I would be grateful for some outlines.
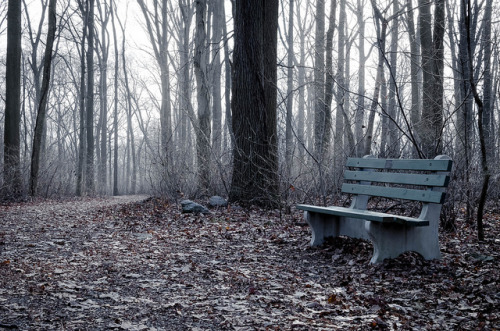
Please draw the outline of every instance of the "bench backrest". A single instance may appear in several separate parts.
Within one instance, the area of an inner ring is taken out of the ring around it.
[[[345,182],[343,183],[342,192],[356,195],[377,196],[388,198],[418,201],[425,203],[443,204],[445,195],[444,188],[446,188],[449,182],[449,175],[452,165],[452,160],[445,156],[440,156],[435,159],[385,159],[367,158],[348,158],[344,175]],[[378,183],[383,185],[366,185],[372,183]]]

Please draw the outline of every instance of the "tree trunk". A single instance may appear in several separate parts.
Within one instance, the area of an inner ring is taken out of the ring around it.
[[[314,47],[315,51],[314,65],[315,99],[314,124],[314,155],[320,164],[324,154],[328,148],[329,141],[325,139],[329,133],[330,127],[326,125],[327,117],[325,113],[325,97],[324,93],[325,89],[325,17],[325,0],[318,0],[316,6],[316,27]]]
[[[495,146],[494,141],[493,126],[492,124],[494,116],[493,109],[494,111],[493,94],[493,77],[491,68],[492,46],[491,34],[493,3],[492,5],[493,0],[486,0],[483,22],[484,26],[484,35],[482,47],[484,51],[484,82],[483,89],[484,93],[483,98],[483,117],[484,139],[486,146]],[[488,148],[486,151],[486,156],[488,164],[493,164],[494,158],[494,148]]]
[[[435,5],[434,24],[434,35],[432,30],[431,3],[424,0],[419,0],[420,14],[420,33],[422,60],[423,82],[423,103],[425,106],[422,111],[422,123],[421,127],[422,151],[426,158],[432,158],[442,153],[443,146],[442,141],[443,117],[442,107],[443,97],[442,73],[443,69],[443,59],[444,13],[444,0],[436,0]]]
[[[235,140],[232,125],[231,99],[232,78],[231,69],[231,64],[228,41],[228,35],[227,26],[225,22],[223,22],[224,55],[224,59],[225,67],[224,65],[225,77],[225,107],[226,123],[227,131],[229,135],[229,139],[225,139],[225,141],[229,141],[230,145],[229,148],[233,149],[235,145]],[[225,17],[225,6],[222,6],[222,17]]]
[[[484,232],[483,219],[484,207],[486,202],[489,183],[491,175],[488,167],[485,134],[485,129],[483,120],[484,116],[484,105],[483,101],[480,97],[477,88],[472,68],[474,63],[473,58],[471,32],[472,29],[471,24],[471,17],[472,13],[470,0],[467,0],[467,10],[465,16],[466,37],[468,49],[468,60],[470,68],[469,75],[469,81],[474,100],[478,108],[478,117],[477,121],[479,133],[480,147],[480,153],[482,173],[483,176],[481,190],[478,201],[476,220],[478,235],[478,241],[484,241]]]
[[[89,0],[88,29],[87,69],[87,93],[86,116],[87,151],[86,160],[86,186],[88,194],[94,194],[95,190],[94,181],[94,137],[93,133],[94,101],[94,61],[93,57],[94,53],[94,6],[95,0]]]
[[[40,155],[42,144],[42,140],[46,118],[46,112],[48,99],[50,79],[51,74],[52,54],[56,28],[56,0],[50,0],[49,7],[49,22],[46,46],[44,57],[43,78],[41,92],[41,97],[39,101],[38,109],[35,127],[32,152],[31,164],[30,187],[30,196],[37,196],[38,175],[40,163]]]
[[[160,122],[161,130],[160,137],[162,152],[162,156],[166,157],[167,164],[169,162],[171,154],[172,136],[171,113],[171,104],[170,79],[168,57],[168,13],[166,0],[154,0],[153,6],[155,7],[153,18],[150,11],[143,0],[137,0],[146,21],[147,32],[154,52],[155,58],[160,68],[161,93]],[[159,8],[160,13],[157,12]]]
[[[191,92],[192,88],[190,86],[191,82],[190,75],[191,63],[189,55],[190,53],[190,33],[193,14],[190,1],[178,0],[182,18],[182,35],[179,39],[180,57],[180,63],[181,67],[179,77],[180,83],[179,102],[180,114],[179,112],[180,130],[180,140],[178,143],[183,150],[188,150],[191,148],[189,143],[191,139],[191,129],[190,118],[194,115],[191,100]]]
[[[399,157],[400,151],[398,130],[396,126],[397,118],[396,87],[397,71],[397,57],[398,51],[399,29],[399,21],[398,16],[393,17],[391,39],[390,62],[389,71],[390,69],[389,84],[389,93],[388,97],[389,103],[387,108],[389,119],[388,127],[389,133],[388,138],[389,136],[387,152],[388,157],[393,158]],[[393,1],[393,15],[397,15],[399,11],[399,1]]]
[[[6,197],[11,198],[18,198],[22,193],[22,187],[20,173],[20,114],[21,106],[20,102],[21,84],[20,86],[21,72],[21,2],[18,0],[8,0],[7,25],[7,46],[6,69],[6,97],[5,116],[4,139],[4,185],[6,188]]]
[[[410,58],[411,62],[410,72],[411,82],[411,105],[410,114],[411,126],[413,129],[413,134],[415,138],[415,142],[412,151],[413,157],[417,158],[419,149],[420,139],[418,134],[420,130],[418,126],[420,121],[421,101],[419,85],[419,74],[420,66],[419,55],[420,51],[415,30],[413,7],[412,0],[407,0],[407,23],[409,35],[410,49],[411,54]]]
[[[130,178],[130,189],[127,193],[136,194],[137,170],[136,162],[135,143],[134,134],[133,130],[132,121],[133,114],[132,107],[132,93],[129,85],[128,72],[126,65],[125,48],[126,48],[125,41],[126,32],[124,26],[122,26],[122,33],[123,37],[122,42],[122,61],[124,78],[125,88],[127,94],[126,98],[127,120],[127,140],[128,146],[127,151],[128,155],[127,170],[127,183]],[[130,166],[133,168],[130,171]]]
[[[108,116],[107,112],[108,108],[108,100],[107,96],[108,92],[107,71],[109,48],[109,42],[107,39],[107,25],[109,21],[109,17],[110,13],[105,0],[103,5],[98,5],[101,26],[100,48],[101,52],[100,74],[100,129],[100,160],[98,164],[99,189],[101,193],[107,194],[107,145],[108,133],[107,129],[108,121]]]
[[[213,124],[212,143],[213,155],[218,161],[221,155],[222,139],[222,106],[221,75],[222,71],[221,56],[221,44],[223,24],[225,24],[225,17],[222,16],[223,12],[222,8],[224,5],[224,1],[217,1],[213,2],[209,2],[209,6],[212,8],[213,18],[212,52],[212,66],[213,110]]]
[[[326,73],[325,80],[324,103],[324,111],[325,128],[330,128],[331,126],[332,103],[334,90],[333,45],[333,38],[335,27],[336,4],[336,0],[332,0],[331,6],[330,8],[329,23],[328,29],[326,35],[326,41],[325,48],[326,58],[325,69]],[[337,83],[338,84],[342,83],[339,79],[339,74],[338,70],[342,70],[343,64],[342,58],[344,54],[340,46],[340,42],[339,41],[338,58]],[[329,142],[330,140],[330,129],[326,129],[324,135],[324,141]],[[340,26],[342,23],[339,24],[339,40],[341,37]],[[336,132],[334,136],[338,136]]]
[[[113,126],[114,136],[113,143],[114,141],[113,152],[113,195],[115,196],[119,194],[118,187],[118,84],[119,62],[119,57],[117,36],[116,29],[114,13],[115,4],[113,0],[110,11],[112,19],[113,37],[115,57],[114,84],[114,101]]]
[[[365,44],[365,23],[363,15],[363,9],[364,5],[361,0],[357,0],[357,13],[356,13],[359,30],[358,41],[359,67],[358,76],[358,90],[357,107],[355,117],[355,119],[356,152],[355,153],[357,157],[362,157],[364,150],[364,133],[363,135],[365,106],[364,102],[365,100],[365,64],[366,60],[364,42]]]
[[[82,4],[80,7],[83,18],[83,30],[81,43],[80,62],[80,75],[79,108],[79,139],[78,156],[77,175],[76,196],[83,196],[85,189],[84,173],[85,151],[86,147],[85,138],[85,131],[86,127],[85,122],[85,102],[86,98],[85,83],[86,61],[85,52],[85,43],[87,36],[88,18],[88,7],[84,9]]]
[[[346,13],[346,0],[340,0],[338,38],[338,57],[337,72],[336,76],[337,84],[336,103],[337,107],[336,111],[334,141],[334,169],[339,172],[341,172],[341,168],[344,163],[343,143],[344,131],[344,125],[349,124],[344,122],[344,118],[343,109],[345,101],[345,67],[346,55],[345,57],[346,49],[346,22],[347,18]]]
[[[363,155],[371,155],[371,147],[373,139],[373,135],[375,116],[378,103],[381,85],[384,80],[384,76],[383,67],[385,56],[385,42],[387,26],[387,22],[382,16],[376,7],[374,1],[372,0],[372,5],[375,11],[375,21],[377,29],[377,42],[379,50],[379,54],[376,79],[372,101],[370,108],[367,130],[365,141],[364,151]]]
[[[271,57],[272,53],[276,54],[277,38],[278,0],[266,1],[266,5],[261,1],[253,0],[236,2],[233,63],[232,96],[233,129],[236,143],[233,152],[234,165],[230,195],[230,201],[238,201],[244,204],[253,204],[271,207],[277,205],[277,159],[275,142],[276,140],[276,99],[269,100],[276,92],[276,57]]]
[[[194,69],[196,78],[198,110],[198,119],[194,126],[196,131],[197,145],[198,181],[200,191],[202,195],[208,193],[210,182],[210,141],[211,137],[210,116],[209,92],[206,57],[206,32],[205,28],[206,12],[206,0],[196,0],[196,23],[195,42]]]
[[[285,144],[285,154],[286,174],[288,178],[290,177],[293,164],[293,134],[292,130],[293,114],[293,103],[294,99],[293,90],[293,74],[294,70],[293,66],[294,62],[294,48],[293,44],[294,40],[293,26],[294,6],[294,0],[290,0],[289,5],[288,17],[287,44],[288,49],[287,58],[287,88],[286,111]]]

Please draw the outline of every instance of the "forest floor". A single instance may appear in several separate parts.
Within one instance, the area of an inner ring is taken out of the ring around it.
[[[486,240],[478,245],[473,227],[459,221],[455,233],[441,232],[442,260],[426,261],[413,252],[377,265],[369,265],[372,247],[368,242],[345,238],[337,238],[318,248],[309,248],[310,230],[298,211],[280,217],[279,211],[248,210],[236,207],[215,210],[209,215],[181,214],[180,206],[157,199],[138,196],[109,198],[86,198],[61,201],[40,201],[0,206],[0,329],[43,330],[121,330],[267,330],[397,329],[464,330],[500,330],[500,210],[488,213],[486,220]]]

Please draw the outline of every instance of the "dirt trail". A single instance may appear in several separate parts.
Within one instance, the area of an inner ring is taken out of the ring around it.
[[[148,198],[148,196],[142,195],[127,195],[123,196],[103,197],[88,197],[57,201],[55,200],[46,200],[23,203],[12,204],[0,206],[0,220],[4,221],[10,218],[20,216],[28,217],[30,216],[40,218],[53,216],[52,212],[59,214],[57,215],[66,214],[69,216],[92,212],[104,207],[124,204],[136,202],[144,200]]]

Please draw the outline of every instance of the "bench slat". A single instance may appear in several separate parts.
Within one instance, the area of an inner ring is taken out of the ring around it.
[[[397,184],[401,184],[425,186],[446,187],[449,182],[449,176],[432,174],[418,174],[396,173],[385,172],[363,171],[357,171],[345,170],[344,177],[346,180],[363,181]]]
[[[450,171],[452,166],[452,160],[438,160],[430,159],[432,160],[412,159],[387,159],[365,158],[348,158],[345,166],[363,168],[384,169],[405,170],[424,171]]]
[[[438,203],[440,204],[444,202],[444,192],[425,190],[421,190],[391,187],[368,185],[343,183],[342,188],[342,192],[352,194],[357,194],[373,196],[379,196],[389,198],[410,200],[431,203]]]
[[[301,204],[297,206],[297,210],[298,209],[314,213],[327,214],[337,216],[347,217],[366,220],[384,223],[395,223],[404,224],[412,226],[428,226],[430,221],[410,217],[395,215],[388,214],[364,210],[361,210],[349,208],[332,206],[330,207],[322,207],[310,205]]]

